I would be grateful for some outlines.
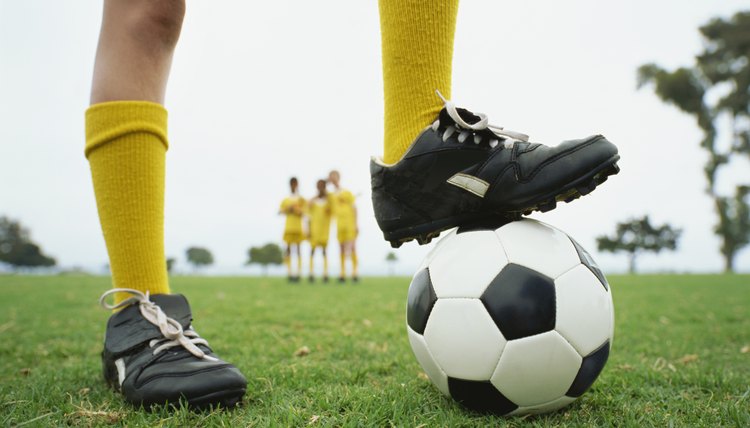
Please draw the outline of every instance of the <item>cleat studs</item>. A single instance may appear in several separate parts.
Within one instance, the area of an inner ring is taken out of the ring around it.
[[[397,241],[393,240],[395,241],[390,241],[391,247],[395,249],[396,249],[402,246],[404,242],[402,241]]]
[[[541,203],[538,207],[541,212],[546,212],[556,208],[556,200],[553,199],[553,200]]]
[[[593,180],[589,182],[576,187],[576,190],[582,195],[586,195],[590,193],[595,189],[596,185],[594,181]]]

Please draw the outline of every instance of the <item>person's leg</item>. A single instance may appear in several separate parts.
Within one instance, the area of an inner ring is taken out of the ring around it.
[[[339,244],[340,256],[340,273],[339,280],[340,282],[344,282],[346,277],[346,247],[344,242],[340,242]]]
[[[148,101],[160,104],[163,102],[174,50],[180,35],[185,9],[185,0],[105,0],[104,5],[104,13],[95,63],[91,95],[91,104],[113,101],[130,100]]]
[[[358,259],[356,249],[356,242],[353,240],[348,243],[352,267],[352,278],[354,281],[358,281]]]
[[[167,148],[167,112],[160,104],[163,99],[173,52],[180,33],[185,7],[183,0],[153,2],[148,0],[107,0],[104,4],[102,27],[96,57],[91,95],[91,106],[86,113],[86,155],[90,164],[100,221],[108,251],[114,286],[118,288],[130,288],[154,294],[169,293],[164,247],[164,201],[165,155]]]
[[[91,106],[86,113],[86,155],[89,161],[100,220],[109,256],[115,288],[103,294],[99,302],[107,309],[115,309],[107,324],[102,361],[105,380],[128,401],[138,406],[186,401],[190,407],[235,406],[244,394],[247,382],[236,367],[218,358],[193,328],[190,306],[183,295],[169,294],[164,247],[164,202],[165,154],[167,147],[167,113],[162,104],[173,52],[180,33],[185,6],[184,0],[106,0],[91,93]],[[107,297],[116,293],[116,305],[107,304]]]
[[[323,267],[323,281],[326,282],[328,281],[328,266],[327,251],[327,247],[325,243],[322,247]]]
[[[296,254],[297,260],[297,272],[296,277],[298,281],[301,276],[302,268],[302,262],[301,245],[298,241],[295,245]]]
[[[314,281],[314,257],[316,250],[317,246],[311,243],[311,247],[309,261],[309,276],[308,278],[310,282]]]
[[[412,0],[379,0],[381,29],[385,116],[384,145],[384,162],[391,163],[398,161],[420,131],[433,121],[444,104],[435,94],[436,89],[450,99],[453,46],[458,5],[458,0],[438,1]]]
[[[284,254],[284,263],[287,269],[287,278],[290,282],[291,281],[293,277],[292,270],[291,249],[292,245],[291,243],[287,243]]]
[[[450,99],[452,55],[458,0],[380,0],[383,76],[385,109],[384,156],[372,158],[370,166],[374,214],[385,239],[394,247],[415,239],[421,244],[426,244],[443,231],[459,226],[481,223],[499,225],[535,211],[545,212],[555,208],[560,201],[569,202],[589,193],[620,169],[615,165],[619,158],[616,146],[600,135],[564,142],[554,148],[530,142],[527,135],[491,125],[486,115],[459,108]],[[437,89],[444,96],[442,100],[435,95]]]

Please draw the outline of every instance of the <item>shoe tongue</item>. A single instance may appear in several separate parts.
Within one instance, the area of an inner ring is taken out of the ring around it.
[[[469,124],[473,124],[478,122],[482,119],[470,111],[463,108],[455,108],[458,114],[465,122]],[[441,123],[456,123],[450,116],[444,107],[439,114],[439,119]]]
[[[150,296],[150,300],[157,304],[168,317],[174,319],[182,325],[183,329],[187,329],[189,327],[192,320],[192,316],[190,306],[184,295],[178,294],[158,294],[156,295]]]
[[[153,339],[160,339],[164,337],[158,327],[147,320],[141,314],[139,305],[135,304],[125,308],[111,316],[108,323],[105,339],[105,348],[112,353],[121,353],[129,350]],[[183,329],[187,329],[190,325],[192,320],[191,310],[186,298],[182,295],[176,294],[158,294],[150,296],[150,300],[159,306],[166,315],[180,323]]]

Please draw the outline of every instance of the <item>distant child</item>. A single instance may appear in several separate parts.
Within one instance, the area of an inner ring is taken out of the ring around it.
[[[300,244],[304,239],[304,234],[302,222],[302,218],[305,211],[306,202],[298,193],[298,181],[295,176],[290,179],[290,185],[291,195],[284,199],[281,204],[279,214],[286,215],[286,221],[283,235],[283,239],[286,244],[284,260],[287,269],[289,282],[298,282],[301,274],[302,262],[300,248]],[[296,252],[297,260],[297,271],[295,276],[292,267],[292,254]]]
[[[309,282],[314,282],[314,256],[317,248],[321,249],[323,260],[323,282],[329,282],[328,271],[327,246],[329,237],[332,208],[330,197],[326,189],[326,180],[321,179],[316,182],[318,194],[308,202],[308,222],[309,240],[311,248],[310,257]]]
[[[355,197],[351,192],[340,187],[340,175],[338,171],[334,170],[329,173],[329,182],[334,186],[334,192],[332,193],[333,209],[337,225],[337,238],[339,242],[340,250],[341,273],[339,279],[341,283],[346,282],[346,259],[348,255],[352,265],[352,279],[355,283],[359,280],[358,275],[358,260],[356,250],[356,239],[358,235],[357,218],[357,212],[355,202]]]

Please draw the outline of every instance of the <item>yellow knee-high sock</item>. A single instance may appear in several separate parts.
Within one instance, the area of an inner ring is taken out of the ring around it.
[[[291,260],[291,256],[289,255],[285,255],[284,258],[284,263],[287,269],[288,276],[291,277],[292,275]]]
[[[323,276],[324,278],[328,277],[328,263],[327,254],[324,253],[323,256]]]
[[[85,154],[89,161],[100,221],[109,257],[114,287],[130,288],[153,294],[169,293],[164,246],[165,153],[168,147],[167,132],[167,112],[161,105],[149,102],[133,101],[118,101],[93,105],[86,112],[86,143]],[[116,296],[117,302],[128,296]]]
[[[352,267],[352,276],[357,278],[358,274],[358,259],[357,254],[353,252],[351,255]]]
[[[436,2],[425,0],[379,0],[381,26],[385,116],[384,162],[396,163],[420,131],[434,120],[442,107],[442,103],[435,93],[436,88],[450,100],[453,44],[458,6],[458,0],[452,0]]]
[[[314,276],[314,257],[312,253],[311,254],[309,260],[309,276]]]
[[[297,276],[301,276],[302,270],[303,260],[302,262],[302,257],[301,253],[298,252],[297,257]]]

